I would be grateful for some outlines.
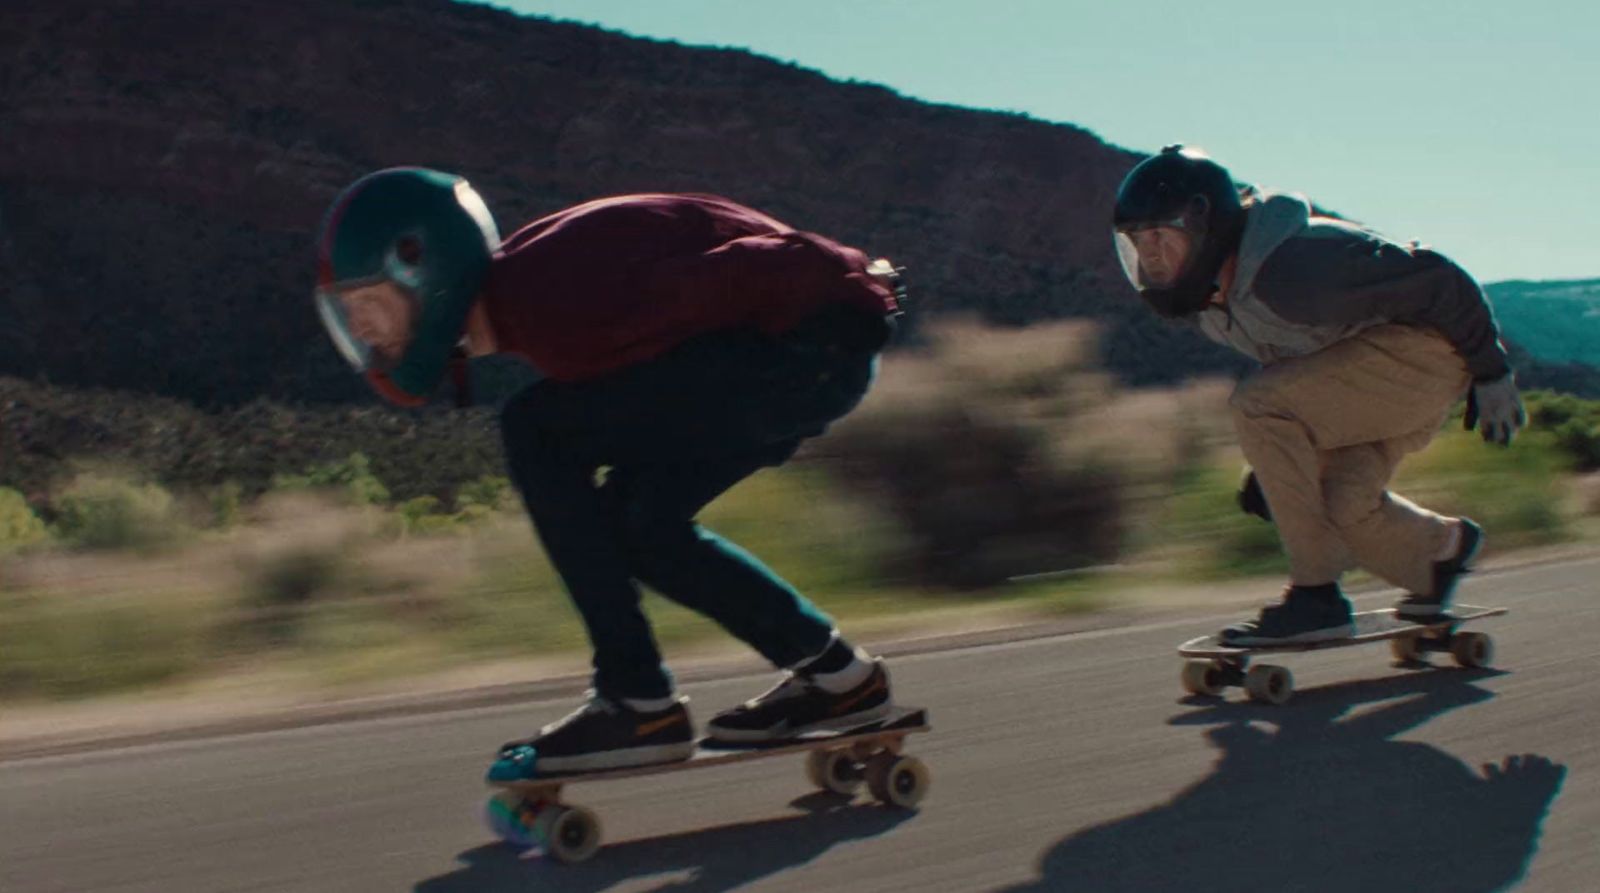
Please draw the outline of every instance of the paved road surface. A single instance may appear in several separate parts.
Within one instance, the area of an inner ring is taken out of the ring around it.
[[[1391,668],[1383,645],[1287,657],[1302,690],[1287,708],[1254,707],[1234,691],[1225,704],[1189,702],[1178,689],[1175,643],[1218,626],[1215,617],[902,658],[892,668],[900,700],[929,707],[936,729],[911,741],[934,773],[934,788],[920,813],[910,815],[808,792],[799,758],[773,759],[700,772],[573,788],[568,796],[601,814],[610,846],[588,864],[564,867],[494,846],[478,817],[485,756],[495,746],[571,709],[570,700],[0,763],[0,891],[416,890],[421,891],[779,890],[1032,891],[1588,891],[1600,884],[1600,560],[1478,576],[1466,589],[1466,601],[1509,605],[1514,613],[1476,627],[1495,634],[1501,670],[1405,672]],[[746,676],[690,688],[699,715],[761,691],[771,680]]]

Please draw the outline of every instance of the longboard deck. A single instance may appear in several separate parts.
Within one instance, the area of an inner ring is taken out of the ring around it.
[[[1218,635],[1202,636],[1183,643],[1178,649],[1179,656],[1189,658],[1236,658],[1259,654],[1292,653],[1354,646],[1412,635],[1424,635],[1433,630],[1447,629],[1465,622],[1508,613],[1508,608],[1465,605],[1454,605],[1447,616],[1435,620],[1417,621],[1398,617],[1392,609],[1359,612],[1354,615],[1355,632],[1352,636],[1316,642],[1237,646],[1223,644]]]
[[[534,794],[571,783],[611,780],[690,770],[781,755],[842,746],[876,739],[897,738],[930,729],[926,709],[896,706],[885,718],[835,731],[818,731],[791,738],[749,745],[733,745],[702,738],[697,742],[694,754],[689,759],[622,768],[547,774],[521,780],[487,782],[492,787]]]

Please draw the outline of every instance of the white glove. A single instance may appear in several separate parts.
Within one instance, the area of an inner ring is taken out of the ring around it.
[[[1508,446],[1518,430],[1526,425],[1527,418],[1512,372],[1500,378],[1474,383],[1469,392],[1463,428],[1469,431],[1478,426],[1484,441]]]

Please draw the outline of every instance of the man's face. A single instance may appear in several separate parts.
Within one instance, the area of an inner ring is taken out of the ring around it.
[[[1191,245],[1191,235],[1181,228],[1165,226],[1154,226],[1128,231],[1122,234],[1130,241],[1136,254],[1139,279],[1144,287],[1167,288],[1176,283],[1181,276]]]
[[[351,362],[363,370],[387,371],[397,365],[414,339],[418,313],[417,303],[401,286],[385,281],[336,291],[330,296],[338,305],[338,320],[329,323],[332,336]],[[342,326],[344,332],[334,330],[336,326]]]

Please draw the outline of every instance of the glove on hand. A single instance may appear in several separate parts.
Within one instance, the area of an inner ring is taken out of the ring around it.
[[[1469,391],[1463,429],[1470,431],[1477,427],[1485,441],[1508,446],[1517,432],[1527,424],[1527,417],[1513,375],[1509,373],[1501,378],[1475,382]]]
[[[1271,514],[1263,492],[1253,470],[1248,465],[1245,469],[1237,496],[1240,508],[1244,513],[1256,516],[1271,523]]]

